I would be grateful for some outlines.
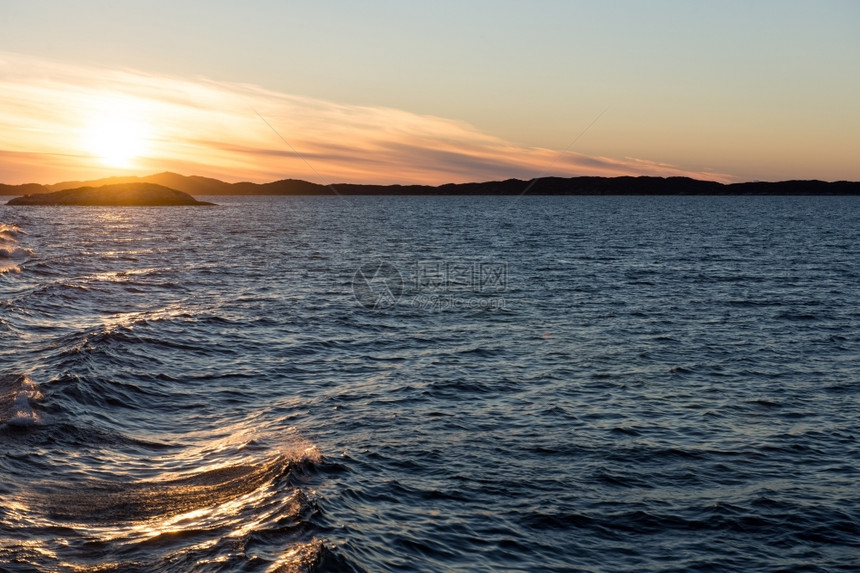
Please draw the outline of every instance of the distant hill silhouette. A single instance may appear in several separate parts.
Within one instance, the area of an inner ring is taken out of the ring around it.
[[[194,195],[214,195],[235,194],[228,191],[235,185],[215,179],[196,176],[186,176],[170,172],[164,172],[143,177],[132,176],[128,177],[114,177],[88,181],[75,181],[63,182],[44,186],[46,191],[57,191],[87,186],[92,187],[100,187],[106,185],[134,183],[152,183]]]
[[[12,195],[14,196],[45,192],[46,188],[42,185],[34,183],[28,183],[30,184],[14,185],[0,184],[0,195]]]
[[[113,184],[96,187],[88,186],[72,189],[65,189],[53,192],[32,194],[10,200],[7,205],[70,205],[93,206],[170,206],[193,205],[213,205],[210,203],[197,201],[189,194],[160,185],[149,183],[129,183]]]
[[[519,195],[528,189],[529,195],[860,195],[860,182],[789,181],[779,182],[756,182],[725,184],[682,177],[574,177],[568,178],[548,177],[527,181],[514,179],[476,183],[446,184],[437,186],[415,185],[338,184],[327,186],[294,179],[288,179],[261,184],[247,182],[229,183],[210,178],[166,172],[143,177],[116,177],[91,181],[64,182],[51,185],[28,184],[16,186],[0,185],[0,194],[13,194],[49,192],[85,187],[137,183],[149,183],[163,186],[193,195],[326,195],[338,194],[345,195]]]

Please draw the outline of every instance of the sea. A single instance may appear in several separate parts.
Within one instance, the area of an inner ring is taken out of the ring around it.
[[[364,572],[411,571],[622,572],[827,572],[860,570],[860,197],[770,196],[453,196],[210,197],[214,207],[0,207],[0,572]]]

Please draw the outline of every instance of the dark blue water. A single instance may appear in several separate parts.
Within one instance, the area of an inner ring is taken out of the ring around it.
[[[217,198],[215,208],[0,208],[0,571],[848,571],[860,568],[860,199],[834,197],[447,197],[320,197],[312,198]]]

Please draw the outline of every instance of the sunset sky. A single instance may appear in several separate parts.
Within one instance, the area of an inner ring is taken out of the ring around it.
[[[522,1],[346,2],[173,0],[169,2],[5,0],[0,5],[0,183],[51,182],[119,175],[144,175],[162,171],[261,182],[294,177],[316,182],[437,183],[559,175],[684,175],[722,181],[805,179],[860,180],[860,7],[858,0],[780,1]]]

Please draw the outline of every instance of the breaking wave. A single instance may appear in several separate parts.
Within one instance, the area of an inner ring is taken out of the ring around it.
[[[26,234],[18,225],[0,223],[0,273],[9,272],[16,272],[20,270],[19,263],[34,254],[28,249],[20,247],[18,241],[19,237]]]
[[[37,385],[27,376],[15,374],[0,374],[0,425],[19,426],[29,426],[39,422],[40,417],[37,411],[36,401],[42,397]]]

